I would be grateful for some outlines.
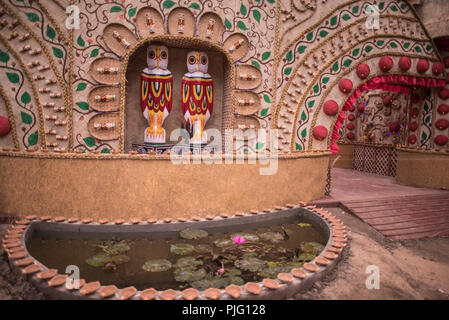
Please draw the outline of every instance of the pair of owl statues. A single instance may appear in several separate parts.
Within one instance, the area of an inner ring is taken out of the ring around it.
[[[150,45],[147,50],[147,63],[148,67],[143,70],[141,76],[141,93],[140,102],[143,115],[148,121],[149,127],[145,129],[144,136],[145,143],[160,144],[166,142],[166,133],[164,128],[162,127],[165,120],[172,110],[173,98],[173,77],[171,73],[168,69],[168,48],[162,45]],[[182,81],[181,108],[188,127],[192,129],[192,136],[189,143],[196,144],[203,144],[207,143],[207,135],[204,129],[207,122],[211,116],[213,111],[213,81],[211,77],[208,73],[208,57],[206,53],[197,51],[188,52],[187,59],[187,64],[188,72],[184,74]]]

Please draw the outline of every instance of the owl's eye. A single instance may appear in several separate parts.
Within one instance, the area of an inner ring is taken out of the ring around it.
[[[151,52],[150,50],[148,55],[150,59],[154,59],[155,57],[155,52],[151,50]]]
[[[204,65],[208,64],[207,63],[207,59],[204,55],[202,58],[201,56],[201,63]]]
[[[194,64],[196,63],[196,58],[194,56],[190,56],[188,60],[189,64],[193,65]]]
[[[161,56],[162,59],[167,59],[167,52],[163,51],[162,51]]]

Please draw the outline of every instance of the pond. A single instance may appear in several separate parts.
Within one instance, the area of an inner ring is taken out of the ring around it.
[[[88,281],[100,281],[103,286],[113,284],[120,288],[134,286],[139,290],[150,288],[161,290],[171,289],[180,290],[191,287],[202,291],[210,287],[224,288],[230,284],[242,285],[250,281],[258,282],[265,278],[276,278],[278,273],[289,272],[293,268],[302,267],[303,263],[313,260],[323,250],[328,238],[320,229],[301,217],[296,216],[286,222],[254,227],[242,226],[223,231],[193,228],[182,229],[178,232],[163,236],[155,236],[152,232],[143,237],[122,236],[94,238],[78,235],[71,238],[60,237],[56,234],[41,232],[33,232],[27,242],[27,248],[31,255],[49,268],[55,268],[63,272],[70,265],[77,265],[80,270],[80,277]]]

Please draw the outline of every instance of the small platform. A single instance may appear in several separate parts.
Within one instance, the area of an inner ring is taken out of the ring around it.
[[[132,150],[136,151],[140,154],[147,154],[153,152],[159,155],[171,153],[176,154],[180,154],[192,152],[190,153],[195,154],[200,154],[203,152],[207,152],[211,154],[218,152],[218,147],[211,145],[204,144],[200,145],[196,145],[190,144],[191,145],[169,144],[132,144]]]

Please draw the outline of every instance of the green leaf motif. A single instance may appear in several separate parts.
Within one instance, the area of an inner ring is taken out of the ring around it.
[[[327,84],[329,82],[330,78],[328,77],[326,77],[322,79],[323,84]]]
[[[303,111],[301,115],[301,119],[302,121],[306,121],[307,120],[307,116],[305,112]]]
[[[86,89],[87,85],[86,83],[79,83],[77,87],[76,91],[82,91]]]
[[[7,73],[9,72],[6,73],[8,80],[12,83],[18,83],[19,81],[19,75],[16,73]]]
[[[379,3],[379,6],[378,6],[380,10],[384,10],[383,9],[385,5],[385,2],[383,2]]]
[[[432,45],[428,44],[430,45],[427,45],[425,49],[427,50],[425,51],[431,51],[432,49]]]
[[[383,40],[379,40],[378,42],[377,40],[377,45],[380,46],[381,46],[385,43],[384,42]]]
[[[254,10],[252,11],[254,19],[258,22],[260,22],[261,16],[260,11],[256,10]]]
[[[58,49],[60,48],[53,47],[52,49],[53,53],[55,56],[55,57],[59,58],[63,58],[63,54],[62,50]]]
[[[406,42],[405,44],[404,42],[404,48],[407,49],[409,48],[411,43],[410,42]]]
[[[421,47],[420,46],[416,46],[415,49],[416,52],[421,53],[422,51]]]
[[[272,4],[275,3],[275,0],[267,0],[267,2]]]
[[[200,10],[200,5],[197,3],[193,3],[188,7],[196,10]]]
[[[225,23],[224,23],[227,29],[232,29],[232,25],[228,19],[225,19]]]
[[[251,63],[251,64],[259,69],[260,69],[260,65],[257,61],[253,60]]]
[[[330,22],[331,26],[335,26],[337,24],[338,20],[338,16],[335,16],[331,18]]]
[[[407,5],[405,2],[401,4],[401,8],[404,10],[407,9]]]
[[[8,54],[5,52],[1,50],[0,51],[0,61],[4,63],[7,63],[9,60],[10,59]]]
[[[112,8],[111,6],[110,13],[115,13],[123,11],[121,10],[123,9],[119,6],[113,6]]]
[[[351,19],[351,16],[348,14],[344,14],[342,18],[343,18],[343,20],[347,21]]]
[[[21,114],[21,119],[23,123],[28,125],[32,123],[33,119],[32,116],[27,113],[22,111]]]
[[[425,132],[423,132],[421,138],[421,142],[425,142],[426,141],[428,136],[427,135]]]
[[[89,110],[89,104],[86,102],[77,102],[76,105],[78,105],[79,108],[83,110]]]
[[[373,50],[373,47],[371,46],[366,46],[365,50],[368,54],[369,53]]]
[[[358,48],[354,50],[352,54],[353,57],[357,57],[359,55],[360,49]]]
[[[339,70],[339,65],[338,61],[336,62],[335,63],[332,68],[333,71],[336,72]]]
[[[256,150],[260,150],[266,145],[264,143],[258,142],[256,145]]]
[[[398,46],[396,42],[392,41],[390,44],[391,48],[397,48]]]
[[[36,22],[40,21],[39,16],[37,14],[30,12],[26,12],[28,13],[25,13],[27,17],[30,22]]]
[[[130,18],[135,16],[137,9],[135,6],[134,8],[132,8],[128,11],[128,15]]]
[[[38,131],[36,130],[35,132],[31,134],[28,138],[28,142],[29,146],[33,146],[37,144],[38,140]]]
[[[286,68],[284,72],[286,75],[290,75],[292,71],[292,69],[293,68],[290,67]]]
[[[93,49],[91,52],[90,57],[94,57],[98,56],[99,52],[99,49]]]
[[[305,46],[302,46],[298,47],[298,53],[302,54],[303,53],[304,53],[307,47]]]
[[[265,95],[262,97],[264,97],[264,101],[267,103],[271,103],[271,101],[268,95],[267,94],[263,94]]]
[[[286,58],[286,59],[289,63],[292,59],[293,57],[293,54],[291,50],[287,53]]]
[[[302,138],[305,138],[307,135],[307,129],[303,129],[305,130],[302,130],[301,135]]]
[[[237,24],[238,28],[241,30],[248,30],[244,22],[242,21],[238,21]]]
[[[310,41],[313,39],[313,32],[310,32],[306,37],[307,40]]]
[[[303,149],[301,145],[297,143],[296,144],[296,150],[298,151],[302,151]]]
[[[318,84],[313,87],[313,91],[314,93],[318,93],[319,91],[319,85]]]
[[[55,38],[56,34],[55,30],[49,25],[47,25],[46,34],[48,38],[53,39]]]
[[[82,140],[86,143],[86,145],[89,147],[91,147],[95,146],[96,142],[95,144],[95,139],[92,137],[87,137]]]
[[[81,34],[77,39],[77,44],[82,47],[86,46],[85,45],[85,42],[81,36]]]
[[[168,9],[175,5],[175,2],[170,0],[167,0],[163,2],[163,8]]]
[[[270,57],[271,53],[272,52],[267,51],[269,52],[264,52],[262,55],[262,60],[264,61],[268,59]]]
[[[264,117],[268,114],[269,108],[264,108],[266,109],[262,109],[261,114],[262,117]]]
[[[319,35],[323,38],[327,36],[328,34],[328,32],[324,30],[322,30]]]
[[[31,97],[29,93],[28,92],[24,92],[21,97],[21,102],[26,105],[27,104],[31,102]]]
[[[396,5],[395,6],[394,4],[390,6],[390,8],[393,12],[397,12],[399,10]]]
[[[309,108],[313,108],[315,104],[315,100],[313,100],[309,102],[308,105]]]
[[[350,59],[346,59],[348,60],[345,60],[343,64],[345,67],[349,67],[352,63],[353,61]]]
[[[106,154],[110,154],[110,149],[106,148],[103,148],[101,151],[101,153]]]
[[[242,3],[240,7],[240,12],[244,17],[247,13],[247,9],[246,6]]]
[[[355,14],[357,14],[359,10],[359,6],[354,6],[352,9],[352,13]]]

